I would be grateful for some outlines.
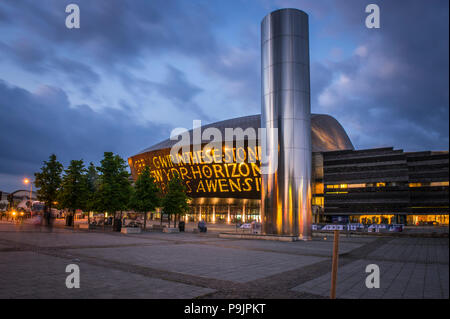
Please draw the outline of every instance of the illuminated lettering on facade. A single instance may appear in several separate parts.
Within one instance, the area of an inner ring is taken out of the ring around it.
[[[253,198],[258,199],[260,196],[261,183],[260,166],[260,157],[261,151],[259,146],[250,147],[238,147],[231,148],[223,148],[223,152],[214,152],[214,149],[204,149],[195,152],[193,151],[177,154],[178,163],[174,161],[169,149],[159,150],[137,155],[130,159],[129,163],[134,180],[139,175],[145,166],[149,166],[153,176],[163,190],[170,179],[176,176],[184,181],[188,192],[191,197],[220,197]]]

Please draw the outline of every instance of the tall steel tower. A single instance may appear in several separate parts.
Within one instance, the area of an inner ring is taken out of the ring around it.
[[[311,239],[311,176],[312,166],[310,91],[309,36],[308,15],[304,12],[296,9],[281,9],[268,14],[261,23],[262,83],[262,107],[261,128],[275,128],[278,133],[278,139],[267,137],[268,148],[274,147],[278,148],[278,169],[274,173],[262,174],[261,211],[264,234],[271,234],[297,236],[301,239]]]

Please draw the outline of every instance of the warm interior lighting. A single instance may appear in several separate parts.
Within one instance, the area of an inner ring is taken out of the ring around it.
[[[314,193],[317,194],[323,194],[324,190],[324,184],[322,183],[318,183],[314,184]]]
[[[317,196],[319,197],[313,197],[312,205],[313,203],[313,205],[322,206],[323,208],[324,204],[324,198],[320,196],[321,197]]]
[[[366,184],[364,183],[362,184],[348,184],[348,188],[365,188],[366,186]]]
[[[358,223],[364,223],[362,222],[369,223],[381,223],[386,220],[389,224],[394,222],[394,218],[395,216],[391,214],[381,214],[377,215],[363,215],[351,216],[350,218],[354,220],[355,217]]]
[[[328,189],[341,189],[354,188],[358,188],[373,187],[374,184],[372,184],[358,183],[360,184],[344,184],[326,185],[327,190]],[[378,187],[386,187],[386,183],[384,182],[377,182],[379,183],[375,183],[375,186]],[[418,187],[422,186],[420,183],[420,186],[415,186]],[[409,186],[412,187],[414,186]]]
[[[348,192],[326,192],[326,194],[348,194]]]
[[[343,189],[348,188],[348,184],[339,184],[337,185],[327,185],[326,188],[331,189]]]
[[[438,222],[441,225],[448,225],[449,223],[449,217],[448,213],[443,215],[411,215],[407,217],[408,219],[408,223],[412,223],[411,222],[415,225],[419,225],[422,223]]]
[[[432,182],[431,181],[430,186],[449,186],[449,182],[447,181],[443,182]]]

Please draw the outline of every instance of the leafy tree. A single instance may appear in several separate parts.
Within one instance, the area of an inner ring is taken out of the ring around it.
[[[88,196],[87,200],[86,209],[88,212],[88,223],[90,223],[90,211],[96,210],[95,203],[95,194],[98,189],[99,183],[99,175],[95,166],[91,161],[90,163],[86,174],[87,180],[88,192]]]
[[[97,211],[112,214],[116,218],[116,212],[126,210],[128,205],[131,193],[131,187],[126,163],[119,155],[115,155],[111,152],[105,152],[103,160],[101,162],[101,166],[97,168],[100,173],[98,187],[95,197],[94,204]]]
[[[70,226],[74,225],[74,221],[75,211],[78,209],[84,210],[87,206],[88,196],[89,196],[88,181],[84,164],[82,160],[72,160],[69,166],[65,171],[62,180],[61,186],[58,193],[58,206],[69,210],[72,214],[72,218],[67,220],[66,225]]]
[[[165,213],[169,215],[169,228],[170,226],[170,219],[171,215],[175,215],[174,226],[176,228],[176,217],[182,215],[188,211],[189,209],[188,201],[190,200],[186,193],[185,187],[182,181],[179,177],[175,177],[170,180],[168,184],[167,191],[162,201],[162,206]]]
[[[46,213],[51,213],[51,209],[53,204],[57,199],[58,191],[61,185],[62,180],[61,176],[63,169],[63,165],[59,162],[58,162],[55,154],[51,154],[48,161],[44,161],[44,165],[41,169],[41,172],[35,173],[35,185],[37,189],[37,196],[38,200],[44,202],[44,208]]]
[[[150,170],[148,166],[146,166],[139,176],[135,183],[134,189],[131,195],[129,207],[137,212],[144,212],[144,229],[146,229],[147,212],[155,210],[160,204],[160,191],[154,179],[151,175]]]

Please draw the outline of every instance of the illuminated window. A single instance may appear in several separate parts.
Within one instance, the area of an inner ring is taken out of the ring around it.
[[[449,186],[449,182],[447,181],[445,182],[432,182],[431,181],[430,186]]]
[[[322,197],[313,197],[312,205],[313,203],[313,205],[322,206],[323,208],[324,204],[324,198]]]
[[[378,183],[376,183],[376,187],[386,187],[386,183],[382,182]]]
[[[343,192],[336,191],[332,192],[326,192],[326,194],[348,194],[348,192]]]
[[[338,185],[327,185],[326,188],[331,189],[347,188],[347,184],[342,184]]]
[[[422,183],[409,183],[409,187],[422,187]]]
[[[348,188],[365,188],[366,186],[366,184],[348,184]]]
[[[317,194],[323,194],[324,190],[324,186],[323,183],[316,183],[314,186],[314,193]]]

